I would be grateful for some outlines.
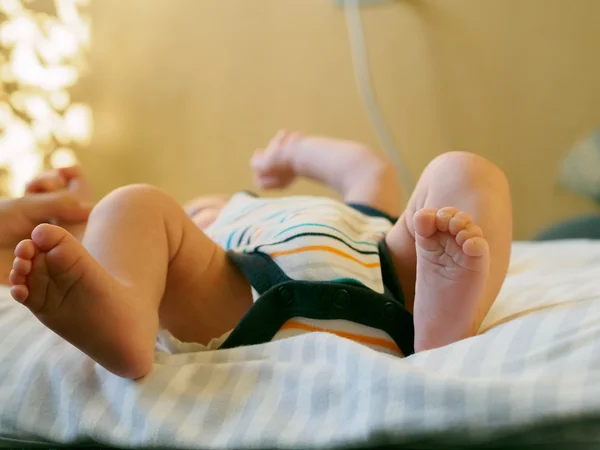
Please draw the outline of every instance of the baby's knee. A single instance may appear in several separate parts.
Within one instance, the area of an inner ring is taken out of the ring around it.
[[[160,189],[150,185],[142,184],[133,184],[117,188],[111,192],[100,201],[92,213],[95,214],[129,209],[133,209],[137,210],[149,208],[155,210],[160,210],[162,205],[172,206],[175,201]]]
[[[489,160],[479,155],[473,153],[460,151],[454,151],[442,154],[438,156],[429,164],[429,168],[440,175],[446,177],[450,176],[459,181],[475,188],[491,187],[498,190],[508,190],[508,181],[505,174],[500,167]]]

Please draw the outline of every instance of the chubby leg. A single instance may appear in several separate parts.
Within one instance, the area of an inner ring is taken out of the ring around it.
[[[452,152],[436,157],[424,171],[400,219],[386,237],[409,310],[415,314],[415,348],[421,350],[441,346],[475,334],[499,291],[507,271],[512,238],[511,204],[508,184],[502,170],[478,155],[461,152]],[[252,159],[257,185],[267,189],[287,187],[297,176],[303,176],[326,184],[338,192],[346,202],[362,203],[379,209],[393,216],[398,216],[401,198],[395,171],[390,163],[358,143],[328,138],[304,136],[297,133],[279,132],[264,150],[258,150]]]
[[[450,152],[442,155],[433,160],[424,171],[404,213],[386,237],[409,308],[413,309],[415,320],[415,349],[419,351],[442,346],[475,334],[493,303],[503,283],[509,264],[512,237],[512,218],[510,194],[507,180],[500,169],[482,157],[465,152]]]
[[[159,190],[148,186],[129,186],[115,191],[103,199],[92,212],[82,245],[64,229],[50,225],[41,225],[34,230],[31,240],[22,241],[15,250],[16,257],[11,277],[13,297],[30,308],[40,321],[112,372],[123,377],[140,378],[151,370],[156,335],[161,324],[181,340],[204,343],[233,327],[252,304],[250,288],[244,277],[229,263],[223,250],[199,230],[174,200]]]

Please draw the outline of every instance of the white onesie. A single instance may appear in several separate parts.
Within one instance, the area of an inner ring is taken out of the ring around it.
[[[257,343],[314,331],[326,331],[392,354],[412,354],[412,342],[407,343],[413,334],[411,316],[404,308],[402,296],[389,255],[381,255],[387,248],[382,240],[392,226],[391,218],[367,206],[350,206],[325,197],[310,197],[258,198],[248,193],[235,194],[206,231],[207,235],[227,251],[231,259],[247,277],[252,285],[255,304],[233,332],[216,341],[226,347]],[[393,287],[386,286],[383,279],[392,280]],[[271,328],[266,333],[261,327]],[[357,209],[366,210],[366,215]]]

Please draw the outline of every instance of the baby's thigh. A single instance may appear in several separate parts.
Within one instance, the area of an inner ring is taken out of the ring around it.
[[[169,267],[167,283],[160,311],[161,324],[180,340],[205,344],[235,327],[253,303],[250,284],[229,259],[225,251],[213,241],[185,214],[181,219],[183,234],[179,250]]]
[[[143,246],[145,257],[138,261],[140,272],[147,273],[146,266],[157,263],[156,254],[164,255],[160,267],[166,267],[166,281],[159,311],[161,325],[179,339],[185,341],[205,343],[234,327],[252,304],[251,290],[247,281],[229,260],[224,250],[208,237],[190,218],[176,200],[158,188],[145,185],[134,185],[120,188],[103,199],[92,212],[84,240],[87,248],[93,248],[107,260],[129,258],[135,256],[128,251],[114,252],[114,245],[106,246],[107,242],[121,242],[123,250],[129,248],[132,241]],[[167,252],[159,251],[166,244]],[[109,247],[113,250],[106,256]]]

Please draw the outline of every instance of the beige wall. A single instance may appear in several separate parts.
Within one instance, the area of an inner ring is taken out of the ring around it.
[[[96,124],[94,146],[80,155],[101,195],[119,184],[144,181],[164,187],[182,201],[200,192],[232,191],[252,187],[247,157],[281,127],[360,140],[376,147],[377,143],[355,89],[343,12],[328,0],[94,0],[91,11],[94,27],[89,75],[81,85],[77,96],[89,100],[95,111]],[[404,0],[364,9],[365,27],[377,93],[396,140],[415,177],[433,156],[449,149],[467,149],[489,157],[506,171],[513,186],[516,238],[525,238],[550,221],[592,209],[590,204],[555,186],[556,165],[575,140],[600,121],[600,0]],[[300,183],[294,191],[325,192],[314,186]]]

